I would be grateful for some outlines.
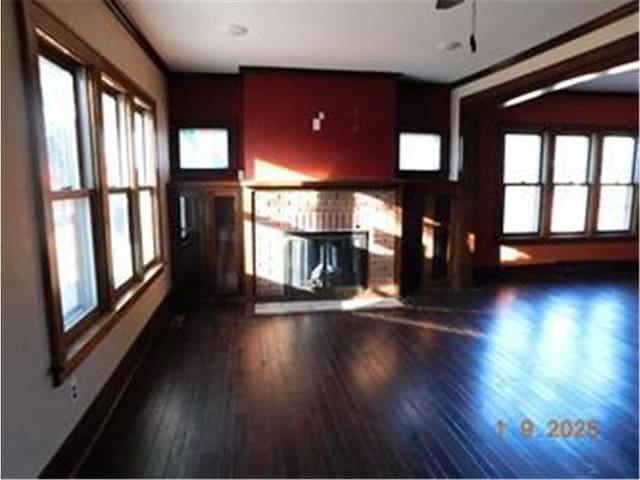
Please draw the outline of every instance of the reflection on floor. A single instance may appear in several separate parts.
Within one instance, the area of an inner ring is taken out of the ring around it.
[[[490,287],[431,302],[415,298],[416,310],[319,313],[304,315],[245,317],[241,312],[202,306],[189,311],[182,327],[169,329],[149,353],[79,475],[84,476],[119,477],[157,476],[204,477],[448,477],[638,477],[638,303],[636,279]]]

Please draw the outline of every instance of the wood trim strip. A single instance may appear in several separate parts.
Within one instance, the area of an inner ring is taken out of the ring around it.
[[[355,76],[359,77],[364,76],[386,78],[393,79],[400,78],[402,74],[397,72],[374,71],[368,70],[359,71],[357,70],[332,69],[314,68],[288,67],[258,66],[241,66],[239,68],[239,74],[278,74],[282,73],[300,75],[325,75],[348,76]]]
[[[39,478],[69,478],[75,476],[90,453],[92,448],[128,386],[149,350],[153,342],[167,325],[172,309],[172,296],[170,291],[156,309],[147,323],[84,414],[53,457],[40,474]]]
[[[127,31],[140,47],[152,61],[162,72],[168,78],[170,71],[167,65],[144,34],[129,12],[120,0],[103,0],[105,5],[123,27]]]
[[[241,182],[241,186],[246,189],[255,190],[284,189],[288,190],[307,189],[395,189],[407,184],[420,184],[429,189],[436,188],[440,190],[454,190],[458,187],[458,182],[450,182],[446,179],[423,178],[425,179],[402,180],[402,179],[383,181],[359,181],[355,180],[337,181],[285,182],[287,181],[247,181]]]
[[[602,70],[625,63],[634,61],[638,59],[638,35],[634,34],[562,61],[523,75],[462,98],[461,105],[480,110],[488,105],[494,105],[520,94],[542,88],[546,88],[557,81],[574,77],[584,74]]]
[[[568,261],[551,263],[520,265],[498,265],[486,267],[476,267],[473,271],[474,280],[479,284],[508,281],[521,281],[529,275],[534,279],[542,277],[547,278],[554,275],[560,275],[564,277],[584,279],[589,278],[601,279],[603,275],[607,275],[623,273],[632,273],[638,276],[638,263],[634,261]]]
[[[455,88],[466,84],[526,60],[547,50],[554,48],[623,18],[638,11],[638,3],[634,0],[589,21],[575,28],[554,37],[544,42],[498,62],[488,67],[467,76],[461,78],[453,82],[450,87]]]

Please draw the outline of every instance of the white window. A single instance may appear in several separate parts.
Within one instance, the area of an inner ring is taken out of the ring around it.
[[[504,137],[503,182],[503,208],[502,233],[506,235],[519,235],[537,237],[572,235],[596,236],[600,233],[631,233],[633,225],[632,214],[637,198],[637,138],[630,134],[574,133],[555,133],[551,131],[544,134],[530,133],[507,133]],[[546,157],[543,151],[550,152]]]
[[[506,234],[528,234],[537,233],[539,228],[539,217],[541,198],[541,163],[542,135],[533,134],[510,133],[505,135],[504,144],[504,166],[503,175],[504,189],[503,220],[502,231]]]
[[[598,231],[628,231],[630,227],[633,198],[633,165],[635,145],[635,138],[630,136],[612,136],[604,136],[603,140],[600,185],[600,190],[597,227]]]
[[[157,199],[155,155],[154,142],[155,137],[154,124],[150,112],[141,107],[136,107],[133,114],[134,150],[136,162],[136,173],[137,183],[135,188],[139,212],[141,241],[141,259],[143,267],[151,264],[158,256],[158,226],[157,217],[158,213],[155,207]]]
[[[60,306],[63,330],[68,332],[98,305],[96,270],[94,253],[93,220],[91,205],[92,191],[90,180],[92,176],[91,163],[83,164],[80,140],[82,136],[77,119],[79,115],[76,88],[78,84],[74,65],[68,65],[40,56],[38,64],[45,130],[47,156],[50,182],[48,187],[54,227],[55,253]],[[85,177],[80,173],[85,169]]]
[[[555,140],[553,178],[551,233],[577,233],[584,232],[586,227],[587,202],[588,198],[588,176],[590,141],[589,137],[585,135],[556,135]]]

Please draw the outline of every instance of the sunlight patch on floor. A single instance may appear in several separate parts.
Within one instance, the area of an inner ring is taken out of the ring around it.
[[[339,300],[305,301],[271,302],[255,303],[255,315],[267,315],[297,313],[305,313],[327,311],[350,311],[362,309],[375,309],[404,308],[403,302],[396,298],[355,298],[357,299]]]
[[[485,334],[477,330],[468,328],[454,327],[423,320],[415,320],[387,314],[368,312],[359,312],[355,314],[355,316],[378,320],[393,323],[411,326],[463,336],[478,338],[482,338],[486,336]]]

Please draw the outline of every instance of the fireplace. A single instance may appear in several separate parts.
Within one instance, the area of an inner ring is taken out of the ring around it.
[[[392,186],[367,187],[359,184],[334,186],[326,184],[311,187],[245,186],[243,197],[245,215],[245,268],[251,280],[250,291],[257,302],[268,302],[289,299],[304,299],[358,297],[392,297],[398,295],[397,269],[401,230],[397,190]]]
[[[365,290],[367,286],[368,236],[366,232],[285,232],[285,277],[284,294],[287,299],[330,298],[351,297]]]

